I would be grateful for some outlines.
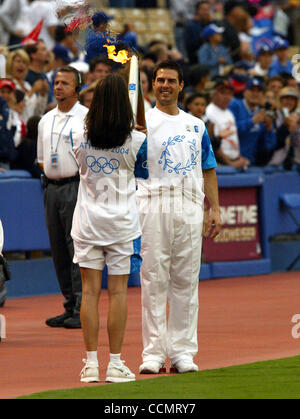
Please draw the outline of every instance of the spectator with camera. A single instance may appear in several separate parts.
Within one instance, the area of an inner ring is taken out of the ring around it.
[[[229,107],[233,113],[237,124],[240,141],[241,150],[241,154],[250,160],[251,165],[258,166],[265,166],[276,146],[276,133],[274,127],[274,122],[273,115],[268,112],[268,110],[261,107],[264,101],[264,84],[260,79],[255,78],[249,80],[246,86],[243,99],[233,99]]]

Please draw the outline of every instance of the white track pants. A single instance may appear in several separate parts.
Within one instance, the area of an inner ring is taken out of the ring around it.
[[[141,272],[142,300],[142,324],[144,349],[143,354],[143,361],[154,360],[165,362],[167,355],[174,364],[180,359],[188,358],[192,359],[198,351],[197,333],[198,315],[198,290],[201,259],[203,214],[202,209],[199,209],[199,223],[195,224],[186,223],[182,214],[173,212],[165,214],[161,212],[155,213],[147,211],[143,212],[143,206],[148,205],[140,197],[140,216],[142,227],[142,254],[143,261]],[[167,323],[167,299],[169,304],[169,318]]]

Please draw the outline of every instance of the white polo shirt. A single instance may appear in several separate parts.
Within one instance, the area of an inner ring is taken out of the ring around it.
[[[134,130],[123,146],[106,150],[95,148],[88,142],[83,128],[74,124],[74,129],[72,129],[73,149],[80,168],[80,182],[76,207],[74,213],[72,230],[71,235],[74,240],[83,244],[98,246],[107,246],[117,243],[126,243],[139,237],[141,233],[136,197],[136,184],[135,179],[138,157],[143,149],[148,149],[145,135]]]
[[[70,133],[73,125],[78,123],[84,125],[85,118],[89,110],[78,102],[77,102],[69,112],[65,113],[59,111],[58,107],[46,114],[41,120],[39,124],[37,149],[38,163],[42,163],[44,167],[44,172],[47,177],[51,179],[61,179],[76,176],[78,173],[78,165],[72,149],[70,138]],[[52,164],[54,159],[56,159],[56,164]]]

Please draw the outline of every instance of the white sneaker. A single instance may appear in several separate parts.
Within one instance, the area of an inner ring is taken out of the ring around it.
[[[199,371],[199,369],[197,365],[193,363],[192,359],[181,359],[183,360],[180,360],[176,363],[171,365],[170,372],[173,373],[182,373],[195,372]]]
[[[91,363],[84,359],[83,361],[85,365],[80,374],[81,379],[80,380],[81,382],[86,383],[93,383],[100,382],[99,375],[99,367],[97,363]]]
[[[145,361],[139,368],[139,373],[142,374],[155,374],[166,373],[166,369],[164,363],[163,363],[159,361],[151,360],[153,361]]]
[[[129,368],[125,366],[125,362],[123,360],[121,365],[116,365],[110,362],[108,365],[106,376],[106,382],[117,383],[129,382],[134,381],[136,380],[135,374],[132,373]]]

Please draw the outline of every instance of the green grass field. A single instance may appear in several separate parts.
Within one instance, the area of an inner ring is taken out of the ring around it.
[[[52,391],[21,397],[23,399],[110,399],[114,400],[121,399],[216,399],[300,399],[300,356],[297,357],[256,363],[213,370],[201,371],[197,373],[167,376],[146,380],[140,380],[132,383],[112,384],[74,389]]]

